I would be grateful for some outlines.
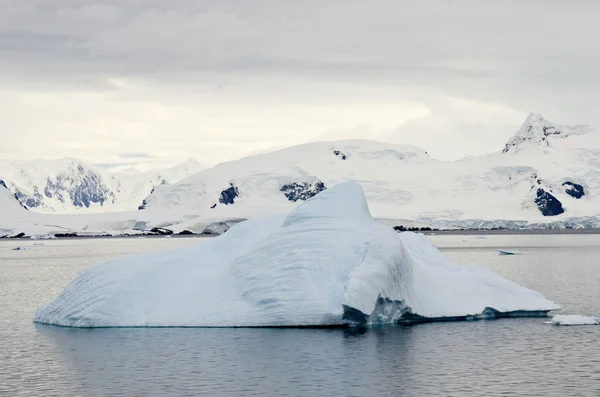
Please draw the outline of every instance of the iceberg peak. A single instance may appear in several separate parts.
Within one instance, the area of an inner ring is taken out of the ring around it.
[[[321,192],[290,212],[283,225],[283,227],[317,218],[346,220],[352,222],[361,222],[372,219],[364,193],[360,184],[354,181],[348,181],[334,186]]]

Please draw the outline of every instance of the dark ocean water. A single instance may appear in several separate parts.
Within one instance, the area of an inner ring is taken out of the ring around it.
[[[163,328],[158,329],[70,329],[33,324],[31,319],[37,307],[55,296],[82,270],[94,263],[125,254],[177,247],[202,242],[196,239],[91,239],[42,242],[0,241],[0,396],[372,396],[600,396],[600,326],[578,327],[555,327],[544,323],[546,319],[512,319],[455,323],[438,323],[413,326],[389,326],[365,329],[224,329]],[[431,240],[458,264],[480,264],[511,280],[537,290],[562,305],[564,313],[600,315],[600,235],[559,235],[503,236],[430,236]],[[518,249],[522,256],[499,256],[494,248]],[[15,245],[32,249],[22,251],[10,251]]]

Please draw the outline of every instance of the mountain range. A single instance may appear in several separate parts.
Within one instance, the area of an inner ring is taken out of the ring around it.
[[[34,211],[46,213],[80,213],[125,211],[137,208],[148,194],[158,185],[177,182],[207,167],[192,158],[171,168],[141,172],[133,168],[118,172],[109,172],[97,166],[73,158],[63,158],[55,160],[36,160],[0,165],[0,176],[9,190],[13,192],[21,203]]]
[[[102,218],[80,215],[65,227],[70,230],[103,231],[107,233],[162,228],[171,231],[220,232],[239,220],[285,211],[339,182],[354,180],[362,184],[373,216],[379,221],[401,229],[405,227],[459,228],[600,227],[598,192],[600,188],[600,134],[589,127],[557,125],[532,112],[505,146],[494,153],[450,162],[433,159],[422,149],[412,146],[396,145],[364,140],[355,140],[309,143],[220,164],[214,167],[191,173],[181,180],[162,183],[145,175],[143,184],[139,179],[131,178],[124,188],[118,189],[101,174],[87,173],[82,181],[92,181],[87,200],[98,207],[98,197],[103,198],[102,209],[119,208],[132,210],[128,212],[104,214]],[[78,196],[77,184],[63,185],[71,188],[61,193],[73,207],[86,202]],[[53,187],[57,179],[53,175],[42,189],[43,177],[36,178],[39,195],[45,196],[45,187]],[[53,197],[44,202],[50,208],[61,208]],[[14,193],[26,207],[18,192],[14,190],[4,195],[14,201]],[[104,184],[94,183],[101,178]],[[143,197],[144,190],[151,193]]]

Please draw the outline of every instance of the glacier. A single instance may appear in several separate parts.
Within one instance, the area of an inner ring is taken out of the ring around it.
[[[230,327],[345,326],[357,324],[376,324],[531,315],[544,315],[560,307],[539,293],[502,278],[480,266],[459,266],[449,261],[422,235],[409,232],[397,233],[375,222],[370,213],[361,184],[351,181],[333,186],[298,206],[289,213],[273,215],[237,224],[222,236],[186,248],[120,258],[96,265],[83,272],[51,302],[38,308],[34,322],[72,327]]]

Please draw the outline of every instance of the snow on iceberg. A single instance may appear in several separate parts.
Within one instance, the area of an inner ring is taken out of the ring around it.
[[[577,315],[555,315],[550,322],[552,325],[563,326],[586,325],[600,325],[600,318],[596,317]]]
[[[504,279],[481,267],[455,265],[448,260],[421,235],[408,232],[400,234],[373,222],[360,184],[347,182],[332,187],[297,207],[287,215],[278,215],[240,223],[220,237],[182,249],[120,258],[92,267],[81,274],[55,300],[37,310],[34,322],[79,327],[146,326],[318,326],[452,319],[486,318],[511,315],[544,314],[559,307],[538,293]]]

